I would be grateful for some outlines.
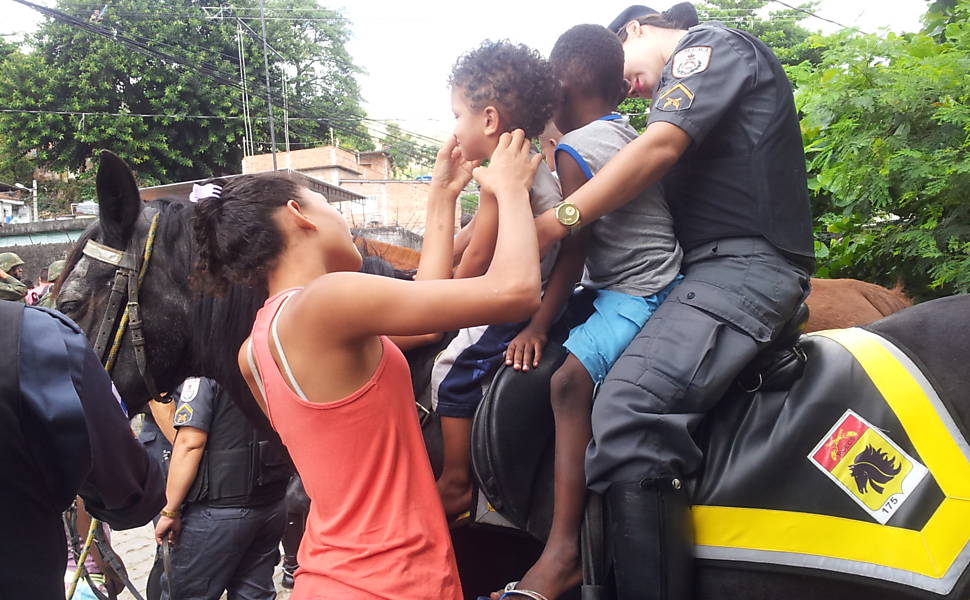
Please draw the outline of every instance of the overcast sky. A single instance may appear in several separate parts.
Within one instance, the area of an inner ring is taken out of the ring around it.
[[[596,2],[517,0],[491,0],[479,3],[457,0],[439,0],[404,2],[397,0],[336,0],[335,4],[320,2],[325,6],[341,9],[352,22],[353,37],[348,48],[354,61],[367,72],[360,79],[366,109],[370,118],[398,120],[404,128],[441,138],[449,133],[452,126],[447,79],[455,58],[484,40],[505,38],[530,45],[547,55],[558,36],[571,26],[581,23],[609,23],[631,0],[601,0]],[[927,6],[926,0],[822,0],[816,14],[870,33],[884,27],[898,32],[918,30],[920,17]],[[35,12],[10,0],[0,0],[6,15],[0,33],[13,34],[33,30],[40,21]],[[808,28],[831,32],[839,27],[814,18],[809,18],[802,23]],[[675,0],[663,0],[651,6],[659,10],[669,7]],[[54,0],[32,0],[39,4],[54,6]]]

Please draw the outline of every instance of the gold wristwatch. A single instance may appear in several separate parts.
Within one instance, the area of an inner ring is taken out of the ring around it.
[[[181,510],[167,511],[169,510],[162,509],[160,511],[160,515],[165,517],[175,519],[173,518],[178,518],[181,514]]]
[[[554,207],[555,215],[560,224],[567,228],[570,235],[574,233],[580,228],[581,222],[581,216],[579,208],[574,204],[563,200]]]

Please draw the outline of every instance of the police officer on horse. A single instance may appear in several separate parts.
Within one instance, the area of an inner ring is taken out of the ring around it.
[[[563,224],[552,210],[536,218],[540,244],[544,247],[627,203],[644,189],[662,180],[680,244],[684,247],[683,280],[621,356],[599,390],[592,414],[593,438],[586,454],[588,487],[605,495],[609,524],[608,538],[619,599],[689,599],[692,564],[687,492],[683,480],[697,471],[704,459],[693,435],[704,414],[714,406],[745,365],[780,333],[806,296],[814,259],[803,147],[791,86],[782,67],[767,46],[752,35],[714,23],[698,24],[695,8],[685,2],[661,14],[645,6],[630,7],[610,25],[623,41],[629,95],[653,99],[646,131],[617,154],[601,171],[567,200],[581,219]]]

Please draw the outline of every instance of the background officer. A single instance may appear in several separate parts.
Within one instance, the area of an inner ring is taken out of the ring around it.
[[[23,272],[23,262],[18,255],[12,252],[0,253],[0,300],[22,301],[26,295],[28,290],[27,286],[22,282]]]
[[[183,383],[173,418],[177,432],[169,464],[166,504],[156,527],[156,538],[159,543],[166,537],[174,541],[171,581],[163,575],[162,599],[170,600],[169,587],[177,600],[216,600],[227,590],[229,599],[270,600],[276,597],[272,576],[279,557],[279,546],[286,520],[283,500],[292,471],[285,451],[279,443],[264,439],[236,405],[214,381],[202,378],[190,378]]]
[[[645,133],[624,148],[568,201],[580,216],[579,223],[560,222],[553,211],[536,218],[540,243],[543,247],[624,204],[662,178],[676,233],[684,252],[683,279],[618,360],[599,390],[592,414],[593,438],[587,452],[587,481],[590,488],[605,495],[618,597],[643,600],[689,598],[692,564],[684,477],[697,471],[704,458],[692,435],[706,412],[718,401],[744,366],[783,329],[806,295],[814,257],[803,147],[790,82],[769,48],[750,34],[715,23],[697,24],[696,10],[685,2],[661,14],[642,6],[626,12],[612,25],[624,44],[624,74],[632,95],[653,99]]]
[[[164,503],[164,489],[160,469],[133,437],[124,408],[111,381],[91,349],[83,332],[71,321],[59,313],[14,302],[0,301],[0,387],[0,550],[0,600],[63,600],[67,542],[61,515],[80,494],[89,513],[119,530],[146,524]]]

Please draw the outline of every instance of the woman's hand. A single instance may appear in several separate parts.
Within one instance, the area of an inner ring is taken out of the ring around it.
[[[523,130],[518,129],[511,133],[503,133],[500,137],[497,146],[490,159],[489,166],[474,169],[474,176],[483,190],[496,196],[500,202],[509,195],[530,188],[537,168],[542,159],[541,153],[531,154],[531,142],[525,136]]]
[[[543,349],[548,340],[547,333],[526,326],[510,343],[506,352],[506,366],[512,366],[514,370],[529,371],[530,367],[537,368],[541,360]]]
[[[455,137],[451,136],[442,146],[437,154],[432,176],[432,183],[452,191],[456,194],[460,193],[471,180],[473,169],[479,165],[481,161],[464,161]]]
[[[163,540],[167,538],[172,544],[176,543],[182,528],[182,521],[181,516],[172,517],[160,516],[155,529],[155,536],[157,544],[162,544]]]

